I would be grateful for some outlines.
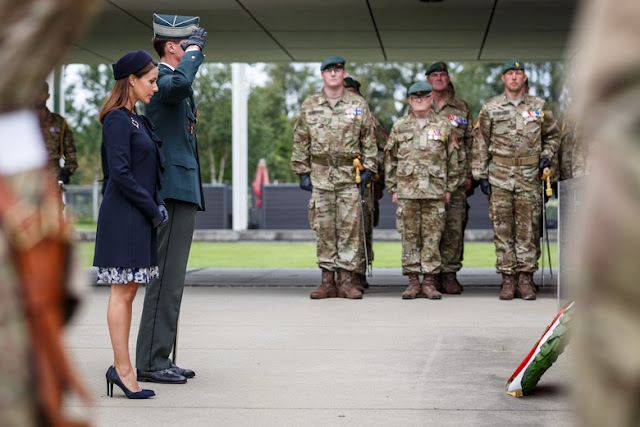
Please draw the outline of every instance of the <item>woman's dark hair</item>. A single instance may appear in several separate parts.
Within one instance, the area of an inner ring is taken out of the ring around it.
[[[113,88],[105,100],[99,113],[99,120],[102,124],[104,119],[108,112],[126,106],[129,99],[129,82],[127,78],[122,78],[117,80]],[[138,71],[132,74],[139,79],[148,73],[153,69],[157,67],[157,61],[151,60],[150,62]],[[133,107],[135,112],[135,104]]]

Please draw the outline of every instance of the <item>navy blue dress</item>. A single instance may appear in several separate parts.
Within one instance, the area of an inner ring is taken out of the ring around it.
[[[116,269],[127,272],[130,276],[140,270],[157,268],[157,233],[152,221],[159,216],[158,206],[164,204],[160,194],[160,187],[163,169],[164,158],[160,149],[161,141],[155,134],[151,122],[143,116],[132,113],[125,108],[109,111],[103,120],[102,165],[105,180],[103,187],[103,197],[98,220],[94,261],[93,265],[110,272]],[[104,282],[119,283],[110,276],[105,277],[103,272],[103,278],[97,280]],[[130,281],[147,282],[147,278],[135,277]]]

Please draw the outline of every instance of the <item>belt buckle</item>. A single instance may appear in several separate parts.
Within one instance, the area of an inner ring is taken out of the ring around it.
[[[340,159],[336,157],[329,157],[329,165],[335,168],[337,168],[339,167],[339,163]]]
[[[514,158],[513,161],[514,161],[514,165],[517,166],[522,166],[522,159],[520,158]]]

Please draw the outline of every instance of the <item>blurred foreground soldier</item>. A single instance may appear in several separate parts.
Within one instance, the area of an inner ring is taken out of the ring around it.
[[[46,102],[50,96],[49,91],[49,86],[47,82],[41,83],[41,90],[35,104],[35,108],[39,117],[42,131],[49,156],[51,167],[60,182],[64,184],[69,184],[71,175],[75,172],[78,166],[76,154],[76,149],[73,138],[73,134],[66,121],[61,115],[52,112],[46,107]]]
[[[47,155],[37,117],[32,108],[42,81],[84,28],[97,8],[98,1],[78,1],[25,0],[20,2],[3,2],[0,6],[0,62],[4,65],[0,77],[0,213],[0,426],[73,425],[62,412],[62,392],[70,387],[88,400],[88,396],[77,380],[63,347],[61,329],[64,318],[62,301],[69,242],[54,184],[46,167]]]
[[[441,238],[440,247],[442,262],[442,280],[439,284],[438,290],[443,293],[450,294],[459,294],[464,290],[457,279],[457,273],[462,267],[464,240],[464,231],[467,221],[467,192],[472,189],[471,169],[470,165],[472,145],[472,118],[468,104],[455,96],[449,77],[447,64],[443,62],[435,62],[425,71],[426,79],[432,88],[432,101],[431,111],[450,122],[457,152],[458,166],[458,185],[456,190],[451,193],[451,199],[446,208],[446,215],[445,228]]]
[[[346,74],[344,58],[333,56],[322,61],[320,70],[324,85],[320,92],[309,97],[303,102],[295,127],[291,162],[293,172],[299,175],[301,189],[312,192],[310,210],[316,213],[313,225],[317,235],[317,252],[318,264],[322,272],[322,283],[309,295],[313,299],[339,297],[353,299],[362,299],[362,293],[353,283],[354,272],[363,265],[364,251],[362,233],[363,207],[361,201],[367,186],[377,171],[377,150],[369,108],[363,98],[344,89],[343,80]],[[356,185],[356,172],[353,165],[357,160],[365,169],[360,173],[361,183]],[[338,272],[337,285],[333,273]]]
[[[571,280],[579,304],[574,342],[576,347],[574,354],[579,369],[576,381],[576,402],[578,406],[578,424],[589,427],[594,426],[626,427],[640,425],[640,299],[640,287],[638,283],[638,255],[640,251],[640,149],[640,3],[632,0],[591,0],[585,2],[574,43],[577,53],[574,65],[574,84],[572,96],[578,125],[584,135],[588,135],[592,158],[585,184],[586,199],[579,220],[582,225],[576,246],[575,264],[571,270],[578,272]]]
[[[583,176],[587,173],[587,145],[573,115],[569,113],[563,123],[561,129],[561,142],[559,148],[551,162],[552,180],[556,182]]]
[[[195,376],[194,370],[179,368],[170,357],[172,350],[175,361],[177,351],[175,344],[187,265],[194,230],[197,211],[205,209],[195,128],[197,113],[192,84],[204,57],[203,50],[208,33],[200,28],[198,17],[154,14],[153,28],[154,32],[153,45],[160,58],[157,86],[158,90],[145,109],[145,113],[155,126],[155,132],[162,141],[161,149],[165,159],[163,176],[160,194],[165,203],[169,218],[168,224],[158,231],[158,265],[161,277],[152,280],[146,288],[145,297],[136,350],[137,380],[171,384],[180,384]]]
[[[379,219],[379,199],[383,196],[384,184],[384,150],[388,136],[387,132],[373,112],[371,110],[371,118],[374,128],[375,138],[378,150],[378,172],[374,177],[370,188],[365,191],[364,199],[365,203],[364,218],[366,241],[367,258],[370,264],[374,258],[372,243],[373,243],[373,227],[377,225],[377,219]],[[366,272],[367,266],[363,263],[356,271],[353,278],[356,286],[361,290],[370,287],[366,280]],[[342,81],[345,89],[362,97],[360,91],[361,84],[357,80],[347,77]],[[362,259],[366,263],[364,255]]]
[[[526,300],[536,300],[536,292],[532,274],[538,269],[539,231],[541,214],[540,171],[550,166],[550,162],[559,144],[560,133],[556,120],[543,99],[525,93],[526,76],[523,63],[516,59],[506,63],[503,68],[502,80],[505,86],[505,92],[488,100],[482,108],[473,131],[474,138],[472,168],[473,177],[480,182],[481,191],[490,197],[490,216],[493,223],[497,273],[502,273],[502,286],[499,299],[510,300],[518,296]]]
[[[445,206],[450,200],[451,195],[458,187],[458,170],[457,149],[449,121],[431,113],[431,88],[427,82],[413,83],[407,92],[411,109],[409,114],[401,118],[393,125],[385,151],[386,184],[388,192],[392,195],[392,201],[398,205],[396,216],[399,230],[402,237],[402,274],[409,277],[409,285],[402,295],[402,299],[413,299],[421,295],[431,299],[441,299],[441,293],[436,290],[436,278],[441,268],[441,259],[439,246],[445,223]],[[421,285],[419,278],[420,274],[425,275]]]

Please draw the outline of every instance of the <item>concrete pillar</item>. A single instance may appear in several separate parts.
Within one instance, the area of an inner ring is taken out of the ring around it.
[[[65,114],[65,102],[64,91],[65,87],[64,82],[64,67],[53,69],[46,79],[49,86],[50,97],[47,101],[47,106],[51,111],[64,116]]]
[[[247,63],[232,63],[232,70],[232,183],[232,194],[233,230],[238,231],[246,230],[248,226],[248,115],[248,86],[246,76]]]

